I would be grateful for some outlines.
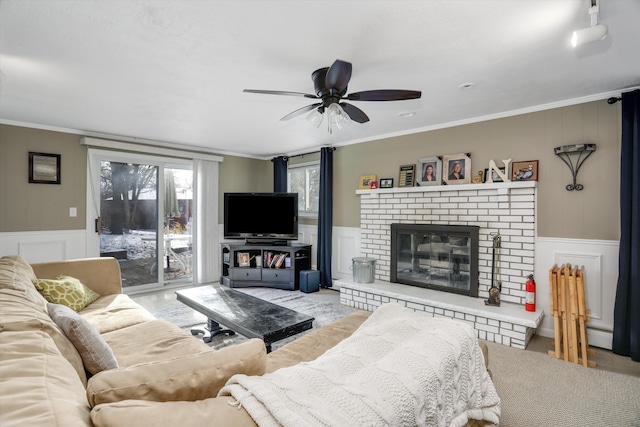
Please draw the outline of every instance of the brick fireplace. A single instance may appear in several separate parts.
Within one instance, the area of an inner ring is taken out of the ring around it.
[[[374,284],[359,284],[349,280],[339,280],[337,284],[341,290],[341,303],[362,309],[372,310],[383,302],[393,301],[438,316],[452,317],[472,323],[480,338],[524,349],[542,319],[542,311],[526,312],[524,306],[526,277],[534,272],[535,236],[535,206],[536,182],[507,182],[503,183],[457,185],[366,190],[358,190],[361,199],[361,251],[363,256],[377,259]],[[392,251],[391,246],[391,224],[421,224],[469,226],[478,228],[478,298],[440,292],[391,282]],[[493,233],[500,233],[501,239],[499,279],[502,285],[501,307],[484,306],[491,285]]]

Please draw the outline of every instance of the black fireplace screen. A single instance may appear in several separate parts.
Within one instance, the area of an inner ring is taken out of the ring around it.
[[[473,226],[417,224],[391,224],[391,282],[399,283],[466,295],[474,297],[478,297],[478,249],[479,227]]]

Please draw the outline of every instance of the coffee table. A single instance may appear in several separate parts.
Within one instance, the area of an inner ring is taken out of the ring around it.
[[[207,328],[213,336],[222,333],[232,334],[236,332],[248,338],[260,338],[264,340],[268,352],[271,352],[271,343],[297,334],[312,328],[313,317],[295,311],[269,302],[218,284],[214,284],[176,291],[177,300],[208,317]],[[230,329],[221,329],[221,324]]]

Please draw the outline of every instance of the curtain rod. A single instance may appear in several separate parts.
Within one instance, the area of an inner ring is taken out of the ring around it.
[[[315,151],[311,152],[304,153],[288,156],[282,156],[285,157],[287,160],[288,158],[301,157],[307,155],[319,153],[321,151]],[[331,150],[329,151],[334,151],[337,149],[334,147],[327,147]],[[272,160],[272,161],[276,159],[278,157],[274,157]]]

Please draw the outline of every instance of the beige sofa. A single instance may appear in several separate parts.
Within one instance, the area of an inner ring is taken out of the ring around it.
[[[252,339],[240,344],[215,350],[169,322],[157,319],[122,292],[119,263],[113,258],[96,258],[29,265],[23,258],[17,256],[0,258],[0,426],[112,426],[147,425],[162,426],[189,425],[256,425],[246,412],[229,406],[226,398],[215,398],[219,390],[233,374],[260,375],[278,368],[314,358],[353,332],[370,313],[359,312],[326,329],[323,334],[305,337],[304,342],[275,351],[268,356],[262,340]],[[103,371],[92,376],[87,375],[81,355],[61,329],[48,314],[47,301],[33,285],[32,278],[54,278],[60,274],[74,277],[101,296],[78,313],[88,321],[110,347],[117,360],[118,368]],[[166,401],[172,404],[158,404]]]
[[[0,426],[142,426],[211,425],[256,426],[255,422],[244,409],[229,405],[230,397],[215,397],[233,374],[260,375],[303,362],[311,361],[352,334],[372,313],[358,311],[332,324],[316,330],[268,354],[262,341],[257,339],[215,350],[169,322],[157,319],[122,292],[119,263],[113,258],[96,258],[29,265],[23,258],[17,256],[0,258]],[[32,279],[54,278],[61,273],[74,277],[101,296],[78,313],[89,322],[112,351],[119,367],[87,376],[85,357],[48,314],[48,302],[34,287]],[[486,365],[488,361],[485,346],[481,344]]]

